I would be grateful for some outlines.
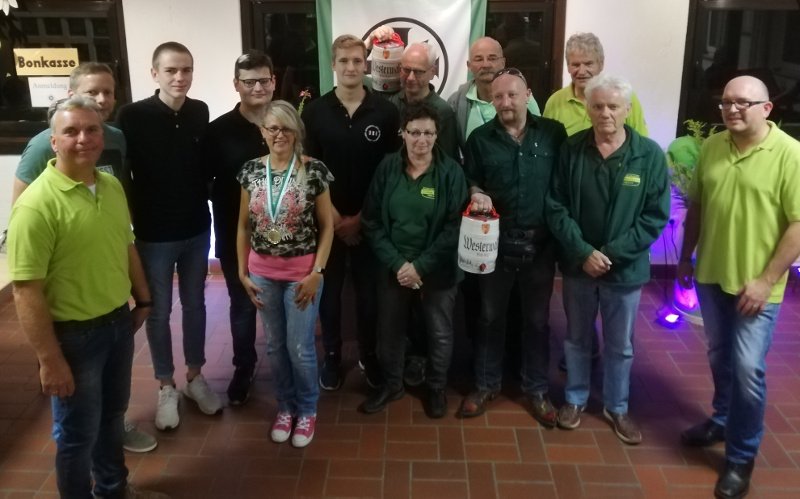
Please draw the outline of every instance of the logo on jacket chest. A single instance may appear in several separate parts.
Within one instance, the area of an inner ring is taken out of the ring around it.
[[[623,179],[622,186],[640,186],[640,178],[639,174],[627,173]]]
[[[375,142],[379,140],[381,136],[381,131],[379,127],[375,125],[370,125],[365,128],[364,135],[367,141],[371,142]]]

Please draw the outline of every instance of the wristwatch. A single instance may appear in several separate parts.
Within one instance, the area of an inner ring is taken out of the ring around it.
[[[313,271],[322,275],[324,275],[325,271],[325,268],[318,266],[313,266],[312,269]]]
[[[154,306],[154,303],[152,299],[151,300],[145,301],[141,301],[135,300],[135,306],[138,308],[150,308]]]

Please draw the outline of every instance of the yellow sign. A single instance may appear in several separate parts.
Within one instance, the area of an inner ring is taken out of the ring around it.
[[[434,199],[435,197],[435,192],[434,188],[430,187],[423,187],[420,192],[421,196],[428,199]]]
[[[640,186],[640,176],[637,174],[629,173],[624,176],[622,186]]]
[[[14,49],[14,59],[16,72],[18,76],[43,76],[62,75],[66,76],[70,75],[71,71],[79,65],[79,61],[77,49],[73,48],[56,48],[52,49],[42,48],[36,48],[34,49]]]

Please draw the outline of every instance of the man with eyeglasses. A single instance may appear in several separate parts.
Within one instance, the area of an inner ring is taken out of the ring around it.
[[[208,176],[202,160],[200,144],[208,124],[209,112],[206,103],[187,97],[193,78],[193,57],[185,46],[177,42],[165,42],[154,50],[150,74],[158,88],[153,96],[120,108],[118,121],[127,141],[127,159],[131,189],[129,197],[137,246],[153,299],[153,308],[145,326],[155,375],[160,385],[154,425],[160,430],[173,429],[179,425],[178,405],[181,397],[175,383],[170,320],[173,302],[173,282],[176,269],[182,310],[183,350],[187,371],[183,394],[197,403],[201,412],[212,416],[222,410],[221,401],[208,385],[201,373],[205,360],[206,322],[205,291],[210,243],[210,213],[208,207]]]
[[[466,62],[467,67],[473,78],[463,84],[446,100],[456,114],[460,146],[464,150],[467,139],[474,129],[494,119],[496,111],[492,104],[491,91],[492,78],[496,72],[505,67],[505,61],[502,48],[498,41],[490,37],[484,37],[475,41],[472,45],[469,52],[469,58]],[[535,116],[540,116],[540,109],[535,99],[532,95],[527,103],[527,109]]]
[[[68,96],[83,96],[91,98],[97,103],[102,121],[104,148],[97,161],[96,166],[99,170],[121,178],[123,170],[123,159],[126,153],[125,137],[120,130],[106,123],[113,111],[115,103],[115,82],[111,68],[107,64],[96,62],[86,62],[81,64],[70,73]],[[23,152],[15,175],[12,199],[12,207],[17,199],[40,174],[45,171],[48,161],[56,157],[50,141],[52,131],[48,127],[30,140]],[[133,452],[149,452],[157,446],[157,441],[153,436],[137,429],[134,421],[125,419],[125,436],[123,445],[126,450]]]
[[[236,237],[240,203],[241,186],[235,177],[246,161],[268,154],[269,149],[259,129],[264,122],[266,107],[271,102],[275,86],[274,68],[271,59],[261,51],[249,50],[235,61],[233,85],[241,100],[233,109],[214,120],[208,126],[203,144],[206,167],[214,179],[211,194],[215,239],[215,254],[219,260],[230,300],[229,318],[232,338],[234,374],[227,390],[228,399],[231,405],[238,406],[247,403],[257,361],[255,344],[256,332],[256,309],[239,279],[237,266]]]
[[[506,312],[510,300],[520,300],[522,307],[522,389],[531,405],[533,417],[547,428],[555,426],[556,411],[548,397],[549,337],[549,310],[555,272],[555,245],[547,229],[544,216],[545,198],[554,166],[558,163],[560,146],[567,136],[562,123],[533,115],[526,107],[531,92],[522,73],[518,69],[510,68],[496,72],[491,86],[493,103],[497,114],[492,120],[474,130],[467,141],[465,170],[469,185],[473,211],[486,212],[494,207],[500,215],[501,249],[495,272],[479,276],[482,307],[475,343],[474,365],[475,387],[462,403],[459,413],[460,417],[473,417],[485,413],[488,403],[499,395],[501,385],[504,341],[506,333]],[[512,288],[516,282],[519,286],[519,295],[512,296]]]
[[[375,274],[376,266],[375,257],[361,233],[361,210],[369,186],[378,164],[386,154],[397,151],[400,146],[399,130],[399,114],[396,107],[372,93],[362,83],[366,66],[367,48],[361,39],[352,35],[341,35],[334,41],[331,50],[332,68],[336,75],[337,86],[331,91],[308,104],[301,115],[306,128],[305,151],[311,156],[324,162],[336,180],[330,184],[331,199],[334,210],[334,237],[325,273],[325,284],[321,298],[319,310],[325,356],[320,370],[319,385],[326,390],[336,390],[341,386],[342,322],[342,292],[348,271],[354,285],[359,360],[364,369],[368,385],[379,386],[382,378],[376,356],[377,303]]]
[[[690,204],[687,212],[683,244],[678,269],[678,281],[687,289],[695,282],[708,340],[708,356],[714,383],[713,412],[710,419],[683,432],[681,441],[688,446],[708,446],[725,441],[726,465],[716,484],[715,497],[740,498],[746,495],[763,433],[766,404],[765,359],[771,342],[786,284],[789,267],[800,254],[800,144],[767,119],[773,107],[765,83],[751,76],[733,78],[725,87],[720,108],[726,131],[712,135],[703,144],[689,190]],[[697,247],[696,269],[692,267],[691,256]]]

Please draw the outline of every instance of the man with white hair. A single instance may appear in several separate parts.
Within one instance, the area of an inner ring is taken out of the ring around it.
[[[604,65],[604,52],[603,47],[598,37],[592,33],[576,33],[569,38],[566,44],[565,55],[568,71],[572,80],[570,84],[562,89],[555,92],[548,100],[545,106],[543,116],[562,122],[566,128],[568,135],[572,135],[579,131],[592,127],[590,116],[587,112],[587,100],[585,96],[585,89],[589,80],[602,72]],[[641,106],[635,94],[631,94],[630,102],[631,106],[625,122],[642,136],[647,137],[648,132]]]
[[[547,201],[548,226],[561,245],[560,266],[563,276],[563,298],[567,321],[565,348],[568,376],[565,391],[566,404],[558,411],[557,422],[562,429],[576,429],[589,397],[591,368],[591,344],[599,307],[602,319],[604,340],[603,414],[612,425],[617,436],[626,444],[639,444],[642,435],[627,410],[633,350],[632,339],[642,286],[650,279],[650,246],[657,239],[669,219],[670,197],[668,169],[663,151],[655,142],[642,136],[625,123],[631,111],[632,88],[626,80],[601,73],[587,82],[585,91],[592,128],[573,134],[562,146],[561,161],[553,174]]]
[[[690,203],[686,217],[684,239],[678,270],[678,280],[683,287],[690,288],[694,278],[708,340],[708,356],[714,383],[713,413],[708,420],[683,432],[682,439],[685,445],[702,447],[725,441],[726,465],[716,485],[715,497],[740,498],[747,494],[756,456],[763,436],[766,404],[766,356],[771,342],[787,280],[788,268],[800,254],[800,143],[767,119],[773,107],[764,82],[750,76],[733,78],[725,87],[719,107],[727,130],[712,136],[703,144],[689,190]],[[692,268],[692,254],[697,246],[696,270]]]

